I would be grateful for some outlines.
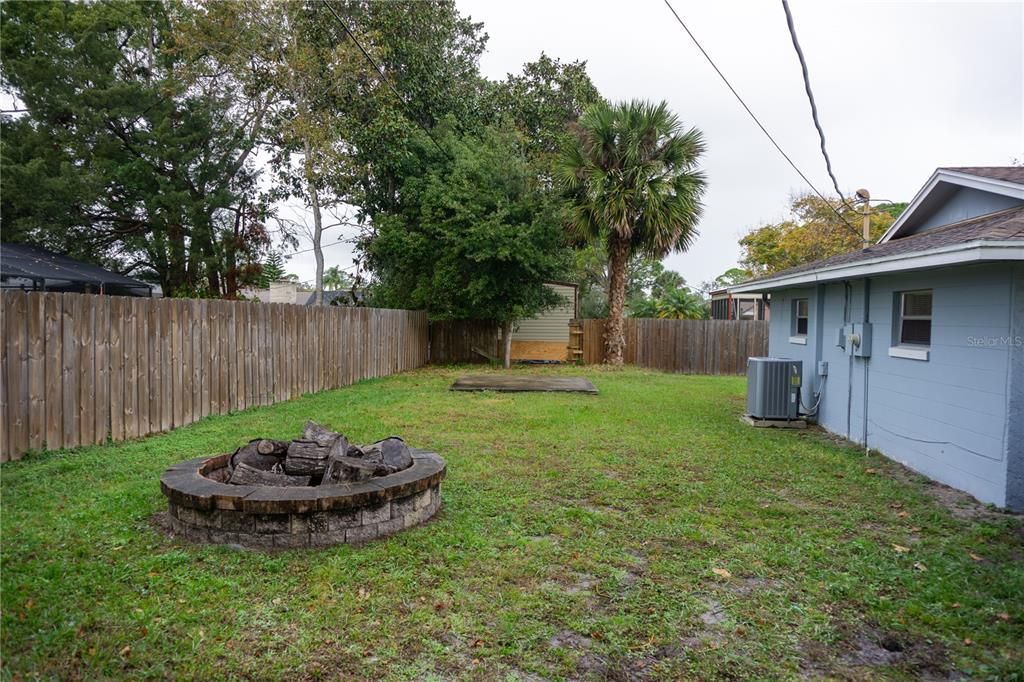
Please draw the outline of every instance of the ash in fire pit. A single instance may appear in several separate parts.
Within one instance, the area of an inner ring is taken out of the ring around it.
[[[308,420],[302,438],[288,442],[264,439],[253,440],[230,456],[226,470],[226,483],[237,485],[296,486],[313,486],[362,481],[384,476],[409,468],[413,462],[410,450],[401,438],[393,436],[369,445],[358,446],[349,443],[345,436]]]

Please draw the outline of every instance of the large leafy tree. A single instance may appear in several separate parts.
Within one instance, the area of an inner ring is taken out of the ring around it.
[[[499,125],[515,129],[521,134],[522,146],[525,155],[546,187],[551,182],[554,163],[559,151],[571,140],[570,125],[578,120],[587,107],[604,100],[586,72],[586,62],[576,61],[566,63],[542,53],[537,60],[524,65],[521,73],[509,74],[505,80],[494,83],[486,90],[485,105]]]
[[[697,164],[705,149],[702,134],[695,128],[686,129],[664,102],[631,101],[612,106],[602,103],[590,106],[574,129],[574,138],[557,161],[557,177],[568,194],[568,221],[571,231],[580,238],[602,243],[606,250],[609,266],[609,313],[605,334],[605,358],[611,364],[622,364],[624,341],[623,324],[627,266],[632,255],[641,254],[659,260],[673,250],[686,250],[696,236],[706,181]]]
[[[398,190],[407,174],[420,169],[410,151],[414,138],[443,118],[455,119],[464,127],[479,128],[482,120],[478,104],[481,86],[476,63],[486,39],[480,26],[459,15],[453,2],[325,0],[240,0],[203,5],[182,39],[194,57],[223,67],[240,86],[236,95],[255,109],[268,107],[271,113],[265,120],[265,147],[274,170],[273,199],[300,199],[311,216],[309,232],[317,265],[315,288],[319,302],[322,296],[324,266],[320,240],[326,225],[322,215],[344,204],[357,205],[361,221],[398,209]]]
[[[267,243],[259,209],[254,203],[253,122],[227,98],[215,73],[194,81],[179,77],[185,63],[177,48],[174,25],[191,11],[187,6],[162,2],[41,3],[11,1],[0,10],[3,89],[19,103],[22,115],[2,119],[2,225],[5,239],[32,242],[129,272],[154,275],[169,296],[191,293],[231,294],[241,281],[258,274],[257,258]]]
[[[844,203],[837,201],[826,202],[812,193],[795,196],[790,205],[791,217],[776,223],[766,223],[750,231],[739,242],[743,252],[741,262],[745,269],[755,276],[762,276],[788,268],[862,248],[862,216],[860,207],[852,206],[852,199]],[[906,203],[890,203],[873,209],[869,219],[871,240],[876,242],[906,207]]]
[[[419,153],[427,159],[424,173],[407,177],[400,189],[401,210],[378,218],[375,235],[360,245],[368,264],[378,277],[374,299],[388,305],[426,308],[434,319],[490,319],[501,325],[504,342],[504,366],[509,366],[513,324],[558,303],[558,298],[543,282],[563,274],[567,254],[562,231],[547,195],[537,190],[535,176],[514,141],[508,134],[489,128],[477,135],[459,137],[457,143],[452,135],[440,137],[452,152],[447,157],[424,145]]]

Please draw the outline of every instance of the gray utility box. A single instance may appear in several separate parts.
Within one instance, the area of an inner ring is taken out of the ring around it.
[[[777,358],[757,358],[753,357],[748,359],[747,413],[752,417],[759,419],[797,419],[799,415],[799,392],[802,382],[802,361]]]

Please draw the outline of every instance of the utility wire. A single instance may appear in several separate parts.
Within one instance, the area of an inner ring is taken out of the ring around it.
[[[363,56],[379,75],[383,82],[387,84],[403,106],[405,115],[422,129],[434,144],[450,161],[454,161],[452,155],[442,147],[425,125],[409,113],[409,102],[385,74],[377,63],[363,46],[353,32],[328,0],[324,0],[323,4],[339,23],[345,32],[351,39]]]
[[[788,29],[801,66],[803,80],[811,109],[812,118],[820,140],[820,149],[825,161],[826,167],[834,188],[844,205],[851,210],[854,210],[845,199],[831,165],[831,161],[826,148],[825,134],[819,120],[818,113],[809,78],[809,73],[805,58],[797,37],[793,17],[787,0],[781,0],[785,12]]]
[[[310,252],[316,249],[314,248],[305,249],[291,252],[283,255],[286,258],[296,255]],[[325,248],[341,244],[346,244],[351,243],[345,240],[335,240],[337,241],[326,244],[322,244],[320,248]],[[356,266],[350,266],[346,268],[342,268],[342,270],[347,270]]]
[[[669,0],[663,0],[677,21],[745,110],[752,119],[781,155],[814,192],[837,216],[846,227],[860,238],[862,233],[849,223],[846,219],[816,187],[782,148],[756,116],[684,22],[671,4]]]

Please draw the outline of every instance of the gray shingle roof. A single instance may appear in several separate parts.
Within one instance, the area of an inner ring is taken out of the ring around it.
[[[38,247],[17,243],[5,243],[0,244],[0,276],[64,281],[100,285],[115,285],[149,290],[151,285],[139,280],[110,271],[93,264],[87,263]]]
[[[1024,240],[1024,205],[940,227],[872,246],[867,249],[848,252],[810,263],[803,264],[743,283],[744,287],[753,282],[769,280],[824,268],[850,264],[881,257],[908,254],[977,241],[987,241]]]
[[[1010,166],[1008,167],[945,167],[938,169],[963,173],[991,179],[998,180],[1020,184],[1024,184],[1024,166]]]

